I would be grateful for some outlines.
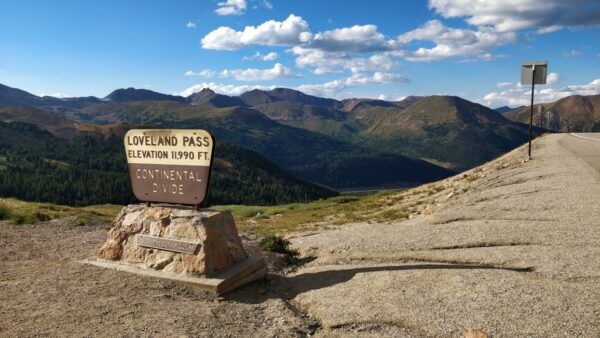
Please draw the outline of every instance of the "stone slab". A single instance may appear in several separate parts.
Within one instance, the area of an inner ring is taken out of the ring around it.
[[[143,265],[104,260],[83,260],[79,263],[105,268],[132,273],[144,276],[169,280],[192,284],[203,290],[219,295],[256,280],[264,278],[267,273],[267,269],[262,257],[254,256],[250,257],[213,277],[198,277],[181,274],[177,274],[154,270],[145,268]]]

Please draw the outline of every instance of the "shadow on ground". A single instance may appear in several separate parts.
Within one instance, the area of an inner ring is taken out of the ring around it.
[[[276,298],[283,299],[293,299],[299,294],[314,290],[325,288],[341,283],[347,282],[357,274],[364,273],[386,271],[431,270],[501,270],[519,272],[530,272],[534,269],[530,267],[520,268],[470,264],[412,264],[410,265],[393,265],[364,267],[347,269],[331,270],[316,272],[309,272],[289,277],[277,275],[269,275],[266,280],[256,282],[223,295],[224,299],[238,302],[255,304],[263,302],[268,299]]]

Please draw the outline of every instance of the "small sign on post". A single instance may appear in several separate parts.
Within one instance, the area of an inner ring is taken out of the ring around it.
[[[542,84],[546,84],[547,72],[547,61],[526,61],[522,63],[521,70],[521,84],[524,85]]]
[[[520,81],[522,85],[531,84],[531,106],[530,113],[529,136],[529,140],[528,157],[531,161],[531,145],[532,135],[533,115],[534,93],[535,88],[535,84],[546,84],[547,70],[547,61],[526,61],[522,63],[521,70],[521,81]]]
[[[139,200],[146,202],[166,202],[198,206],[206,198],[213,158],[214,139],[206,130],[137,129],[128,131],[124,140],[131,182],[134,194]]]

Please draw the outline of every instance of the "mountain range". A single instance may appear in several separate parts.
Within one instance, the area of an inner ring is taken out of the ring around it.
[[[533,123],[535,126],[559,132],[600,132],[600,95],[592,95],[586,96],[574,95],[563,98],[551,103],[543,103],[534,105]],[[519,107],[504,114],[507,118],[517,122],[525,123],[529,123],[530,115],[530,107]]]
[[[228,142],[256,151],[285,169],[305,179],[336,188],[351,187],[416,184],[442,178],[451,175],[452,171],[422,160],[391,152],[384,153],[361,144],[281,123],[250,107],[251,100],[283,102],[291,97],[298,101],[331,105],[335,100],[318,98],[295,91],[283,89],[266,92],[250,92],[242,97],[229,97],[205,90],[186,98],[186,103],[170,100],[169,96],[144,90],[120,89],[97,101],[80,107],[73,107],[74,98],[64,105],[54,104],[49,108],[43,100],[33,100],[31,93],[28,100],[21,101],[19,105],[34,107],[41,110],[54,112],[76,123],[91,125],[129,124],[167,128],[204,128],[214,134],[218,142]],[[0,97],[0,106],[15,101]],[[118,102],[110,98],[118,97]]]
[[[218,145],[222,143],[234,145],[253,153],[300,178],[335,188],[349,188],[411,185],[440,179],[459,171],[473,167],[509,151],[527,140],[527,127],[522,119],[524,107],[502,113],[479,104],[454,96],[410,96],[400,101],[389,101],[361,98],[338,100],[313,96],[292,89],[252,90],[237,96],[221,95],[207,88],[186,97],[165,94],[143,89],[118,89],[103,98],[90,97],[70,98],[40,97],[16,88],[0,85],[0,121],[31,124],[60,138],[71,139],[78,137],[81,133],[119,136],[131,126],[166,128],[200,128],[208,130],[215,135]],[[597,97],[582,97],[573,103],[564,104],[559,101],[551,104],[562,122],[568,115],[574,119],[584,116],[590,121],[580,125],[574,122],[564,123],[565,128],[593,128],[598,120]]]

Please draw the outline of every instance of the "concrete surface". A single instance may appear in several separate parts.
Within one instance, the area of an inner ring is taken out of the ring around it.
[[[463,336],[467,328],[479,329],[494,337],[598,337],[600,333],[600,135],[588,134],[558,134],[546,136],[534,143],[532,161],[525,161],[527,148],[522,147],[475,170],[479,178],[467,183],[468,189],[460,194],[450,193],[447,201],[432,205],[430,214],[395,224],[349,224],[339,229],[292,239],[294,246],[317,259],[291,276],[302,283],[291,283],[302,287],[292,297],[298,306],[317,318],[323,325],[322,335],[337,334],[419,336]],[[436,184],[446,188],[471,179],[468,173]]]

